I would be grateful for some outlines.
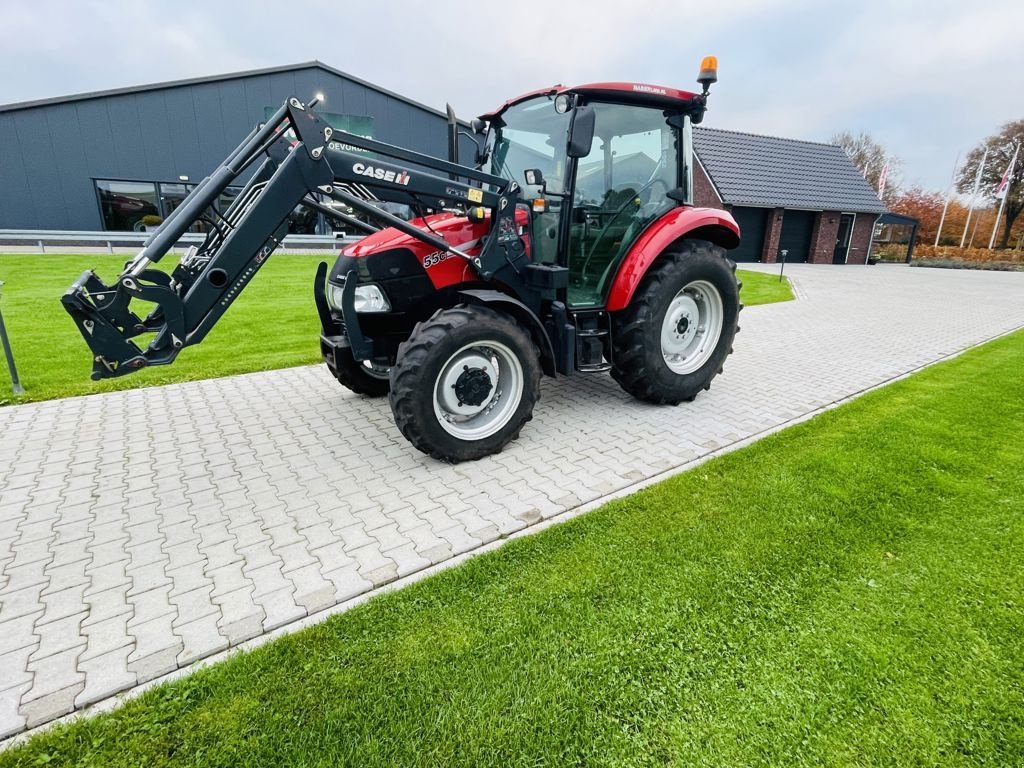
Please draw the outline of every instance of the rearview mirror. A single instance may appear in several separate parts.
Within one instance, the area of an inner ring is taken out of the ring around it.
[[[539,169],[525,169],[524,174],[526,184],[530,186],[540,186],[544,184],[544,179],[542,171]]]
[[[481,118],[475,118],[470,121],[470,126],[473,133],[477,135],[481,135],[485,133],[486,124]]]
[[[590,153],[595,131],[595,114],[592,108],[588,106],[578,106],[573,112],[568,131],[567,148],[567,156],[574,158],[580,158],[585,157]]]

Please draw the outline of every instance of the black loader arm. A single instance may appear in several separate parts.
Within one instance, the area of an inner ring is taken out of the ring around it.
[[[470,262],[482,279],[488,279],[506,260],[495,245],[500,227],[494,225],[478,257],[470,257],[436,236],[369,204],[367,197],[434,208],[483,206],[491,209],[492,224],[514,217],[515,183],[433,157],[332,129],[308,106],[292,96],[265,125],[257,126],[213,173],[200,182],[179,207],[172,212],[113,283],[107,286],[93,271],[84,272],[63,294],[61,301],[93,353],[93,380],[119,376],[148,366],[170,364],[183,348],[201,342],[286,236],[289,214],[301,204],[361,229],[376,230],[320,203],[325,195],[365,213],[382,225],[392,226]],[[190,247],[170,274],[154,266],[197,221],[205,221],[210,229],[202,245]],[[251,170],[251,175],[229,208],[221,212],[216,203],[228,187]],[[136,343],[145,335],[149,344]]]

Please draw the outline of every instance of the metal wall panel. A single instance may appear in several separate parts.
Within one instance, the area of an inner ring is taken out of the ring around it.
[[[265,119],[265,107],[276,107],[291,94],[305,101],[319,91],[326,97],[322,109],[327,112],[373,117],[376,139],[444,157],[446,150],[445,118],[323,69],[310,67],[288,71],[242,76],[221,81],[185,84],[29,107],[0,114],[0,229],[103,229],[93,182],[94,178],[175,182],[185,174],[195,183],[205,176],[233,149],[255,123]],[[472,143],[463,138],[463,162],[472,161]]]

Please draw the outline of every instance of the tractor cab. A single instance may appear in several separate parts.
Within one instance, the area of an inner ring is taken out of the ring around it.
[[[574,309],[604,306],[610,285],[624,256],[646,228],[673,208],[692,203],[690,124],[701,120],[706,103],[703,95],[640,83],[599,83],[567,88],[560,86],[522,96],[481,117],[489,124],[482,159],[489,173],[517,182],[530,211],[530,238],[535,262],[566,267],[569,271],[568,305]]]

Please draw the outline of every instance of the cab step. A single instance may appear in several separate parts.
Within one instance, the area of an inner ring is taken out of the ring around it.
[[[612,366],[610,358],[611,352],[610,338],[611,334],[610,316],[603,310],[582,310],[571,313],[576,327],[576,371],[584,373],[599,373],[609,371]]]

